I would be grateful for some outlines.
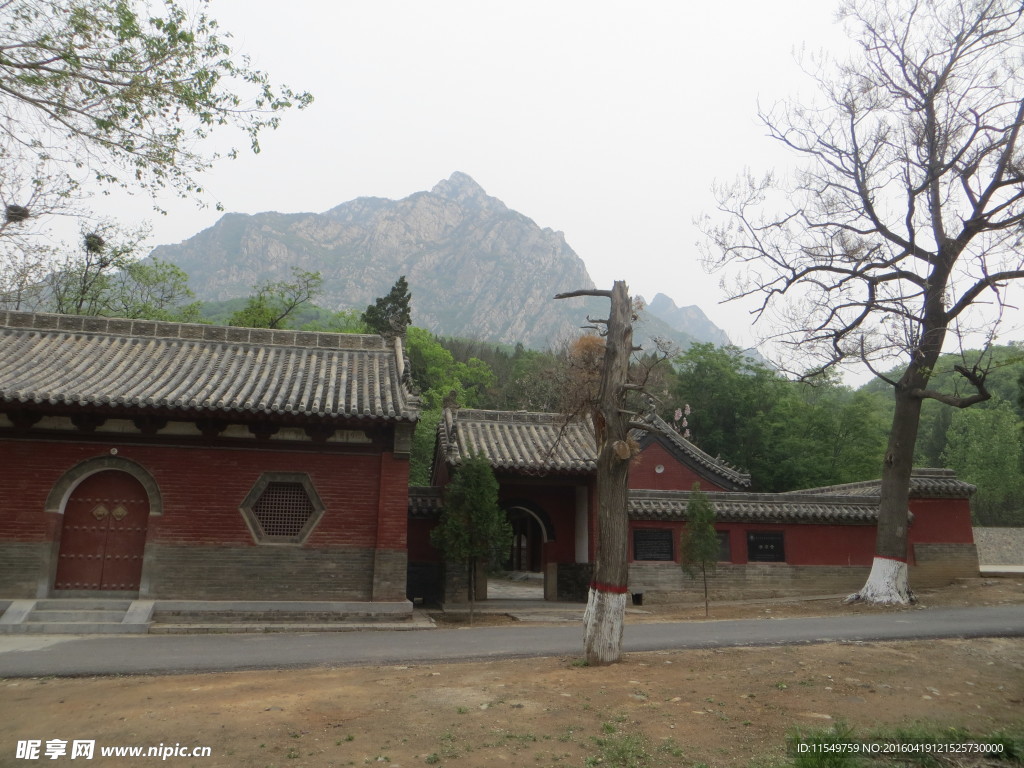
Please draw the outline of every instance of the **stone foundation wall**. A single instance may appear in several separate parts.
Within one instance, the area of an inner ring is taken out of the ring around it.
[[[0,598],[16,599],[35,598],[42,596],[38,591],[41,583],[45,583],[48,577],[50,554],[53,545],[49,542],[33,543],[25,542],[1,542],[0,547]]]
[[[755,599],[854,592],[862,586],[871,568],[860,566],[795,566],[783,564],[761,564],[751,563],[743,565],[722,564],[708,577],[709,595],[713,600]],[[631,593],[643,593],[645,603],[657,603],[703,601],[703,582],[701,577],[691,578],[677,565],[672,563],[646,564],[634,563],[630,565],[629,588]]]
[[[373,578],[373,589],[371,599],[375,601],[398,601],[406,599],[406,584],[408,567],[407,554],[405,550],[398,550],[376,549],[374,553]]]
[[[930,544],[919,543],[914,545],[916,565],[910,569],[910,582],[912,588],[932,588],[944,586],[960,578],[970,578],[977,577],[980,571],[978,553],[975,544],[940,543]]]
[[[586,603],[588,599],[589,585],[593,577],[593,565],[589,563],[560,563],[557,567],[557,576],[556,599],[562,602],[581,602]]]
[[[265,546],[234,547],[230,546],[180,546],[151,544],[146,549],[140,597],[155,599],[222,600],[298,600],[367,601],[373,599],[375,549],[345,548],[318,549],[302,547]],[[405,564],[402,560],[399,596],[377,598],[390,600],[404,599]],[[388,570],[395,570],[397,566],[393,562]]]
[[[715,573],[708,577],[710,598],[717,600],[753,599],[851,593],[858,591],[866,581],[870,566],[846,566],[767,564],[748,563],[744,565],[720,564]],[[909,576],[911,587],[917,589],[942,587],[960,578],[977,577],[979,572],[977,552],[974,544],[915,544],[914,549],[916,565],[911,566]],[[703,582],[700,576],[691,579],[676,563],[637,563],[630,564],[629,588],[632,593],[644,593],[644,602],[655,603],[703,601]]]

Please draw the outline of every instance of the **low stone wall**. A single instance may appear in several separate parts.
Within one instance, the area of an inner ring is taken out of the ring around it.
[[[48,575],[48,563],[53,545],[49,542],[36,543],[22,542],[2,542],[0,546],[0,596],[13,599],[20,598],[35,598],[43,596],[39,593],[41,579],[46,580]]]
[[[976,544],[923,544],[919,543],[914,546],[916,565],[911,568],[909,577],[912,588],[935,588],[945,586],[960,578],[973,578],[979,576],[979,559]]]
[[[854,592],[863,585],[869,572],[869,567],[833,566],[795,566],[782,563],[743,564],[720,564],[715,573],[708,576],[709,596],[715,600],[759,599]],[[629,588],[633,594],[642,593],[646,604],[703,601],[703,582],[702,577],[692,578],[675,563],[634,563],[630,565]]]
[[[559,563],[557,567],[557,582],[555,590],[557,600],[561,602],[579,602],[586,603],[588,599],[589,585],[593,577],[593,565],[589,563]]]
[[[248,547],[151,545],[146,548],[140,597],[154,599],[229,600],[243,598],[249,600],[318,600],[367,601],[373,599],[375,553],[374,549],[316,549],[301,547],[253,546]],[[405,599],[405,560],[402,556],[400,566],[397,561],[390,564],[390,570],[401,574],[399,595],[379,599]]]
[[[870,566],[789,565],[782,563],[749,563],[745,564],[720,564],[708,578],[709,594],[713,600],[761,599],[849,593],[857,592],[864,584],[870,571]],[[979,571],[977,552],[974,544],[916,544],[915,549],[916,565],[912,566],[909,575],[912,588],[922,589],[945,586],[960,578],[978,577]],[[691,579],[681,567],[673,563],[634,563],[630,565],[629,588],[632,593],[643,593],[645,603],[703,601],[703,581],[700,576]]]

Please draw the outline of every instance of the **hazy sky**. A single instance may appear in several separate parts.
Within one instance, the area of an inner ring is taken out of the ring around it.
[[[748,316],[738,308],[719,306],[718,277],[705,275],[697,263],[695,216],[713,208],[712,182],[731,180],[746,167],[762,171],[785,160],[756,120],[757,102],[767,105],[793,94],[806,82],[793,57],[800,45],[815,49],[845,44],[831,2],[820,0],[705,2],[656,1],[635,3],[572,0],[502,3],[467,0],[338,2],[243,0],[212,0],[211,12],[234,37],[234,44],[277,82],[314,92],[316,103],[304,112],[287,114],[279,131],[264,138],[262,154],[224,162],[204,179],[211,196],[229,211],[322,211],[359,196],[401,198],[430,187],[456,170],[469,174],[489,193],[543,226],[562,231],[601,288],[620,278],[649,299],[663,291],[681,305],[697,304],[739,344],[753,342]],[[222,214],[185,204],[169,204],[170,216],[153,218],[153,244],[177,242],[212,224]],[[150,216],[146,202],[140,201],[116,214]]]

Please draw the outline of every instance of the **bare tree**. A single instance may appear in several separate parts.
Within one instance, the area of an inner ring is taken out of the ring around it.
[[[898,360],[902,374],[885,378],[893,388],[896,405],[882,472],[876,557],[865,587],[850,599],[902,604],[912,599],[907,575],[909,482],[922,402],[928,397],[961,409],[987,399],[985,354],[956,366],[961,382],[956,392],[935,391],[928,385],[941,352],[973,331],[994,339],[1011,282],[1024,276],[1021,225],[1024,221],[1024,160],[1019,139],[1024,113],[1023,7],[1018,0],[848,0],[840,11],[857,46],[852,59],[842,63],[823,62],[815,75],[823,103],[781,105],[760,115],[771,136],[803,161],[790,183],[750,178],[718,191],[723,220],[702,222],[710,244],[703,255],[711,269],[731,267],[739,276],[730,287],[732,297],[757,297],[756,319],[782,321],[777,339],[790,346],[791,369],[800,369],[811,355],[818,372],[855,358],[866,362],[875,373]]]
[[[604,343],[595,396],[583,405],[593,422],[597,451],[596,487],[598,506],[596,561],[584,619],[584,653],[589,665],[613,664],[621,658],[624,620],[628,589],[628,485],[630,464],[638,445],[628,437],[631,427],[648,428],[635,412],[627,411],[627,397],[630,392],[642,389],[642,384],[630,382],[630,358],[637,348],[633,346],[633,322],[636,318],[626,284],[616,280],[611,290],[583,290],[555,295],[556,299],[584,296],[608,297],[612,302],[608,319],[589,320],[601,327]],[[594,344],[585,344],[579,352],[583,368],[590,368],[585,359],[594,356]],[[591,377],[585,375],[586,383],[579,390],[592,389]]]

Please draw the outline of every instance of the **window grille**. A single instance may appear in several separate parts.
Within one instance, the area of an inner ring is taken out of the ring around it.
[[[302,545],[324,515],[324,505],[307,474],[302,473],[265,472],[260,477],[240,506],[240,510],[248,525],[257,543]]]
[[[270,482],[253,506],[253,513],[265,536],[284,537],[295,537],[300,534],[314,513],[315,509],[302,484],[295,482]]]

